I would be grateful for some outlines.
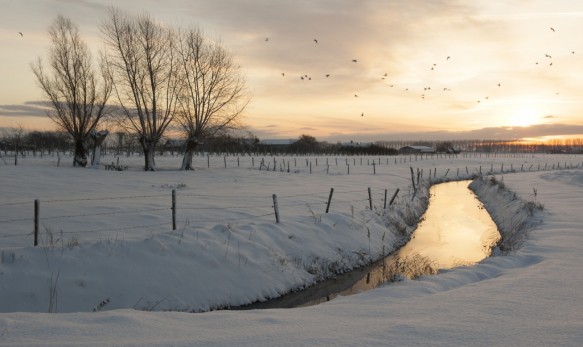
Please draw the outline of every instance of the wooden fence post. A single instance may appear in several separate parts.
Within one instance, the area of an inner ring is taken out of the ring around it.
[[[384,194],[384,204],[383,209],[386,209],[387,203],[387,191],[389,190],[385,189]]]
[[[374,161],[373,162],[373,175],[376,175],[376,165]]]
[[[275,194],[272,195],[273,200],[273,204],[275,215],[276,223],[280,223],[279,209],[278,206],[277,195]]]
[[[392,204],[394,201],[399,191],[399,188],[397,188],[391,199],[389,203],[389,205],[393,205]]]
[[[176,230],[176,191],[174,188],[172,191],[172,208],[171,206],[172,212],[172,230]]]
[[[34,246],[38,245],[39,225],[39,216],[40,210],[39,206],[40,204],[38,199],[35,199],[34,202]]]
[[[414,191],[416,191],[415,180],[414,171],[412,167],[410,165],[410,170],[411,174],[412,184]]]
[[[207,168],[210,168],[210,156],[211,155],[207,154]]]
[[[373,208],[372,199],[371,189],[369,186],[368,188],[369,204],[369,205],[371,212]]]
[[[331,202],[332,196],[333,196],[334,188],[331,188],[329,196],[327,203],[327,205],[325,213],[329,213],[329,210]]]

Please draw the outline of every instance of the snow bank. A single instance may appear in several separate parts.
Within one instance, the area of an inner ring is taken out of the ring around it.
[[[414,199],[404,198],[384,210],[374,206],[373,210],[352,207],[352,212],[319,213],[312,210],[302,216],[286,214],[281,223],[270,221],[230,222],[210,224],[204,227],[185,224],[176,231],[153,233],[143,239],[129,240],[117,237],[94,241],[81,239],[54,231],[50,236],[45,235],[39,247],[6,248],[2,250],[0,312],[26,311],[31,312],[90,312],[101,302],[108,302],[104,309],[125,309],[198,312],[242,305],[274,298],[364,265],[392,252],[408,240],[428,202],[427,182],[420,186]],[[72,170],[71,174],[96,174],[93,170]]]
[[[528,202],[521,198],[515,193],[506,188],[504,183],[493,176],[489,177],[478,177],[470,184],[469,188],[475,192],[498,227],[501,237],[494,254],[498,251],[505,253],[518,249],[526,239],[529,231],[533,225],[542,222],[539,215],[535,212],[543,210],[543,206],[535,200]]]
[[[42,248],[3,246],[0,268],[0,304],[21,311],[30,307],[28,300],[36,302],[35,310],[46,312],[50,303],[51,275],[59,313],[72,297],[80,312],[52,314],[32,312],[0,313],[0,344],[8,346],[204,346],[369,346],[373,345],[492,346],[579,346],[583,338],[582,262],[583,258],[582,170],[506,173],[503,182],[518,198],[509,193],[506,199],[496,200],[501,189],[485,181],[477,193],[503,229],[522,218],[521,205],[533,201],[544,204],[544,223],[536,223],[540,212],[535,212],[533,225],[520,247],[502,256],[490,257],[476,265],[444,271],[438,275],[387,285],[362,294],[339,298],[315,307],[242,312],[217,311],[200,314],[115,309],[123,292],[126,305],[157,309],[174,305],[191,305],[188,288],[212,301],[213,295],[230,300],[213,301],[212,305],[249,300],[276,290],[289,270],[296,283],[314,281],[315,275],[291,265],[294,255],[304,260],[319,253],[318,246],[310,243],[324,242],[325,258],[334,259],[335,249],[342,247],[347,254],[354,250],[365,256],[379,250],[379,242],[387,229],[382,212],[356,208],[354,216],[345,210],[322,216],[321,222],[302,210],[287,211],[281,224],[259,220],[254,223],[214,225],[171,233],[161,229],[149,237],[134,240],[114,238],[99,241],[82,239],[70,249],[66,247]],[[0,171],[2,195],[7,202],[38,197],[58,197],[71,192],[88,196],[94,194],[139,192],[166,184],[184,183],[204,193],[209,189],[237,192],[276,191],[275,187],[284,187],[280,194],[296,192],[299,187],[315,191],[329,185],[352,190],[360,184],[397,187],[405,191],[410,181],[409,166],[377,167],[377,176],[370,173],[348,176],[288,175],[242,170],[199,170],[193,175],[171,172],[151,173],[50,169],[23,162],[22,168],[4,167]],[[469,157],[427,161],[414,164],[427,170],[437,167],[439,173],[456,172],[456,166],[475,172],[492,164],[519,167],[569,160],[580,163],[580,157],[535,156],[491,157]],[[107,297],[112,299],[100,312],[89,312]],[[1,208],[2,218],[7,219],[17,212]],[[267,246],[254,245],[259,239],[268,242]],[[187,272],[173,272],[172,266],[178,266]],[[371,253],[368,244],[368,230],[371,235]],[[370,220],[367,230],[360,222]]]

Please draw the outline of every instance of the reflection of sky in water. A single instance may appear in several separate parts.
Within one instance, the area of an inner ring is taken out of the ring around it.
[[[468,188],[470,181],[440,183],[430,189],[431,196],[428,209],[409,242],[396,253],[375,264],[340,275],[333,279],[322,282],[305,290],[290,294],[275,300],[249,306],[245,308],[267,308],[296,307],[313,305],[328,301],[339,295],[350,295],[375,288],[384,283],[401,280],[403,278],[413,278],[437,273],[439,269],[446,269],[458,266],[474,264],[489,256],[491,248],[497,241],[500,235],[495,224],[481,203]]]
[[[495,224],[489,215],[483,208],[481,203],[468,188],[470,181],[452,182],[435,185],[430,190],[431,196],[429,206],[422,221],[414,233],[411,241],[399,251],[399,257],[408,257],[415,254],[428,258],[437,268],[444,269],[466,264],[476,263],[488,256],[490,251],[490,247],[500,237]]]

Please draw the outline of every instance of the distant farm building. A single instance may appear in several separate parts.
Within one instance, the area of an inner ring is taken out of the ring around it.
[[[430,154],[435,153],[435,149],[431,147],[425,146],[404,146],[399,149],[399,154]]]
[[[374,144],[371,142],[356,142],[351,140],[350,142],[344,142],[339,145],[342,147],[346,147],[363,148],[367,148],[372,146]]]

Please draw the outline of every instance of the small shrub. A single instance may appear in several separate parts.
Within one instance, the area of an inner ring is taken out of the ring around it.
[[[73,236],[67,243],[67,248],[72,249],[79,246],[79,239],[75,236]]]
[[[93,312],[97,312],[102,310],[106,305],[110,303],[110,297],[106,298],[100,302],[93,308]]]

